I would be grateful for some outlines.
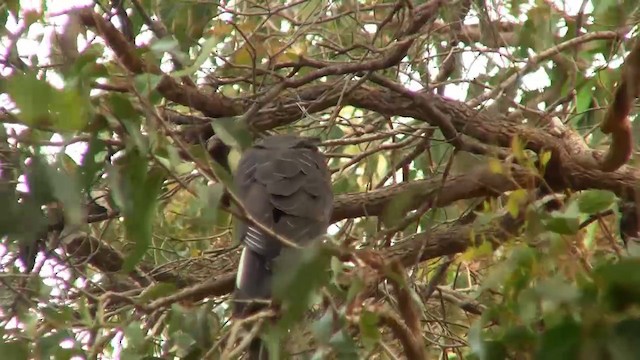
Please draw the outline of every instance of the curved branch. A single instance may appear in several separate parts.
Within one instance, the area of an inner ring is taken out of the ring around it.
[[[380,252],[382,257],[391,261],[397,260],[404,266],[413,266],[419,263],[442,256],[455,254],[463,252],[471,246],[479,246],[485,241],[490,241],[494,248],[516,234],[522,223],[521,219],[513,219],[510,215],[506,215],[501,218],[481,227],[471,224],[457,224],[414,235],[407,239]],[[205,298],[223,296],[233,291],[236,273],[232,270],[213,276],[209,271],[205,276],[199,277],[164,274],[172,278],[154,279],[156,281],[175,281],[176,286],[183,288],[176,293],[156,300],[149,305],[145,310],[153,310],[179,301],[186,300],[195,302]],[[116,258],[123,259],[116,250],[104,244],[98,244],[99,240],[89,236],[78,237],[72,242],[77,245],[84,244],[85,250],[89,248],[100,248],[100,254],[91,251],[87,252],[81,252],[74,247],[74,260],[84,260],[104,272],[116,272],[120,268],[115,265],[123,263]],[[236,251],[230,259],[224,259],[230,263],[229,268],[234,270],[240,255]],[[103,261],[103,256],[112,259],[107,262]],[[73,249],[65,247],[66,252]],[[118,291],[131,290],[122,288]]]
[[[602,171],[614,171],[624,164],[630,159],[633,149],[633,138],[631,126],[628,116],[631,111],[635,99],[640,96],[640,85],[638,81],[640,73],[640,41],[637,41],[634,47],[626,58],[622,68],[622,76],[619,84],[615,90],[613,102],[609,105],[603,121],[601,125],[601,132],[612,135],[612,142],[606,154],[600,163]]]
[[[94,27],[98,33],[117,56],[124,67],[133,74],[151,73],[162,77],[156,89],[166,98],[171,101],[194,108],[211,117],[222,117],[238,115],[241,111],[238,104],[220,94],[206,94],[193,87],[180,85],[173,77],[163,74],[158,66],[154,64],[146,64],[136,55],[136,49],[115,26],[90,9],[78,10],[79,16],[85,26]]]
[[[443,187],[441,177],[413,183],[396,185],[367,193],[342,195],[337,197],[333,217],[334,221],[341,218],[381,214],[387,205],[400,195],[405,195],[409,199],[408,208],[417,207],[426,202],[434,202],[434,206],[445,206],[456,200],[499,193],[531,183],[536,179],[526,170],[515,165],[503,171],[504,175],[492,173],[487,166],[469,174],[449,177]],[[508,217],[478,229],[474,224],[459,224],[415,235],[380,252],[385,259],[398,260],[404,266],[412,266],[420,262],[440,256],[454,254],[464,251],[473,244],[477,245],[484,241],[490,241],[496,246],[506,239],[517,230],[519,223]],[[203,258],[199,260],[189,259],[190,264],[201,260],[203,263],[190,269],[188,275],[180,273],[179,267],[156,273],[144,265],[129,274],[140,286],[149,286],[149,280],[159,282],[171,282],[182,288],[178,293],[157,300],[149,306],[156,308],[184,299],[196,301],[206,297],[224,295],[232,291],[235,275],[234,270],[239,259],[239,252],[235,251],[213,259]],[[70,236],[60,243],[63,249],[74,262],[87,262],[105,273],[119,272],[122,267],[124,257],[118,250],[93,237],[79,233]],[[193,275],[199,267],[205,274],[201,276]],[[212,277],[212,268],[217,270],[218,276]]]
[[[590,149],[578,134],[559,123],[550,123],[544,128],[537,128],[512,121],[503,116],[497,117],[470,107],[464,103],[433,94],[419,93],[425,102],[445,115],[458,133],[478,140],[483,143],[503,147],[509,147],[516,136],[525,144],[526,148],[538,153],[546,150],[552,152],[552,160],[543,180],[553,189],[558,190],[569,188],[576,190],[592,188],[610,190],[622,197],[632,200],[636,183],[640,182],[640,174],[637,169],[625,166],[614,172],[601,171],[598,159],[603,158],[603,152]],[[279,98],[273,105],[258,112],[251,120],[254,126],[261,129],[269,129],[293,123],[299,119],[305,110],[310,113],[322,111],[336,104],[340,96],[331,94],[336,84],[325,84],[309,85],[299,90],[303,96],[299,99],[289,96]],[[438,120],[428,116],[431,112],[406,94],[400,94],[388,89],[363,85],[348,93],[342,100],[344,104],[374,111],[384,115],[409,117],[436,125]],[[365,215],[365,210],[358,210]]]
[[[443,185],[442,177],[403,183],[364,193],[354,193],[335,196],[332,220],[333,222],[348,218],[352,218],[364,216],[380,216],[392,202],[403,202],[401,208],[406,211],[417,209],[426,202],[430,202],[432,207],[441,207],[446,206],[458,200],[497,195],[509,190],[535,185],[536,181],[535,176],[522,167],[514,165],[507,171],[503,173],[495,173],[487,166],[483,166],[466,174],[456,175],[450,175]]]

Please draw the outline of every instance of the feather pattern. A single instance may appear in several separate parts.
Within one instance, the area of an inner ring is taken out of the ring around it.
[[[289,135],[276,135],[267,137],[258,142],[243,154],[237,168],[235,182],[241,202],[248,214],[275,233],[303,246],[308,244],[326,232],[332,211],[333,199],[329,170],[324,155],[318,151],[316,144],[312,139]],[[272,263],[281,252],[283,245],[279,240],[263,232],[256,225],[243,223],[239,228],[239,237],[244,246],[239,266],[234,297],[234,316],[246,316],[261,307],[257,305],[249,306],[251,300],[262,299],[269,299],[271,295]],[[251,346],[249,352],[251,359],[266,359],[266,350],[257,339]]]

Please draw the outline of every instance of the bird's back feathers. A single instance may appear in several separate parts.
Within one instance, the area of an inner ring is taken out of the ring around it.
[[[333,201],[330,174],[324,155],[319,152],[316,146],[317,140],[289,135],[277,135],[265,138],[259,141],[242,155],[235,177],[235,182],[242,205],[251,217],[277,234],[302,246],[306,245],[326,232],[330,219]],[[271,283],[273,275],[273,262],[280,253],[284,245],[277,239],[263,232],[260,228],[251,223],[243,223],[239,228],[239,236],[244,247],[239,265],[234,298],[234,316],[246,316],[264,306],[259,300],[268,300],[271,296]],[[268,354],[259,339],[254,339],[249,349],[249,359],[268,359]]]

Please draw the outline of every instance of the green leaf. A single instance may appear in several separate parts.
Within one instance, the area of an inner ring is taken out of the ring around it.
[[[594,0],[593,5],[594,9],[592,13],[595,19],[592,29],[595,31],[602,30],[609,30],[623,24],[633,12],[634,8],[637,7],[637,2],[633,0],[616,1],[610,0]]]
[[[217,119],[211,123],[212,126],[215,133],[226,145],[242,150],[247,148],[252,144],[252,139],[249,131],[245,124],[236,117],[226,117]]]
[[[304,2],[301,4],[297,14],[297,19],[300,21],[306,22],[316,13],[320,11],[324,8],[325,4],[325,0],[310,0]],[[313,22],[312,20],[308,22]]]
[[[156,89],[159,83],[162,79],[162,75],[155,74],[149,73],[144,73],[136,76],[134,80],[134,84],[137,91],[143,96],[150,96]]]
[[[176,2],[172,1],[162,1],[156,0],[156,7],[164,24],[166,24],[170,31],[177,39],[180,43],[182,51],[186,51],[202,37],[204,30],[216,11],[216,7],[205,3]]]
[[[260,336],[266,346],[269,354],[269,358],[274,359],[281,359],[281,345],[283,341],[284,336],[286,336],[286,330],[273,326],[267,325],[265,330]]]
[[[176,284],[172,283],[160,282],[152,285],[146,288],[140,295],[139,301],[146,303],[155,300],[159,298],[164,297],[176,292],[177,288]]]
[[[573,284],[569,284],[560,278],[556,276],[548,279],[541,279],[535,289],[538,294],[545,300],[560,303],[569,303],[578,299],[580,294]]]
[[[535,359],[546,360],[558,360],[575,359],[577,354],[579,354],[582,342],[581,335],[581,329],[578,323],[571,319],[567,318],[564,322],[555,326],[544,332],[541,339],[541,343],[536,353]]]
[[[0,11],[0,26],[1,24],[0,28],[0,36],[4,36],[8,31],[7,26],[6,28],[8,18],[9,16],[9,11]],[[5,3],[9,1],[13,1],[11,0],[6,0]]]
[[[341,176],[333,182],[333,190],[334,194],[342,194],[357,191],[358,187],[357,182],[354,176],[350,176],[346,173],[342,176]]]
[[[135,358],[139,358],[137,355],[145,354],[148,344],[145,338],[145,334],[142,329],[143,325],[138,321],[134,321],[125,327],[123,332],[127,342],[122,355],[123,357],[128,359],[132,357]]]
[[[184,332],[180,331],[172,334],[171,339],[173,345],[169,351],[175,352],[175,354],[181,358],[186,357],[193,348],[196,342],[190,335]]]
[[[4,340],[0,342],[0,354],[2,354],[4,358],[8,359],[17,360],[25,360],[30,359],[29,342],[27,341],[8,341]]]
[[[323,360],[329,357],[330,352],[328,349],[320,348],[315,351],[310,359],[311,360]]]
[[[82,225],[85,221],[83,207],[83,197],[80,191],[80,186],[79,179],[71,174],[49,167],[48,175],[54,191],[54,195],[63,205],[65,220],[65,225],[70,226]]]
[[[355,276],[351,278],[349,289],[347,295],[347,301],[351,301],[352,300],[364,289],[366,285],[362,278],[359,276]]]
[[[298,319],[307,310],[314,291],[318,289],[329,281],[330,277],[329,271],[331,255],[325,248],[319,245],[315,245],[300,249],[287,248],[283,250],[275,266],[273,284],[273,290],[274,298],[282,301],[283,306],[287,309],[282,317],[280,324],[285,326]]]
[[[40,206],[55,201],[53,187],[49,180],[49,169],[50,165],[39,155],[35,155],[32,159],[26,170],[26,182],[32,197]]]
[[[133,242],[135,246],[125,259],[122,271],[129,272],[142,259],[151,242],[153,220],[156,212],[158,196],[165,178],[165,171],[158,167],[148,168],[147,161],[139,152],[134,150],[129,152],[123,160],[123,165],[116,171],[110,171],[110,180],[112,187],[114,199],[122,211],[124,218],[125,233],[128,240]]]
[[[67,306],[54,306],[56,307],[50,305],[43,308],[42,311],[46,317],[46,321],[51,324],[58,328],[63,328],[69,323],[74,320],[74,310]]]
[[[207,350],[213,343],[213,334],[220,329],[220,325],[219,320],[213,311],[213,303],[208,303],[203,306],[200,306],[188,319],[187,323],[189,326],[191,336],[195,339],[200,348]]]
[[[36,201],[40,204],[44,205],[57,200],[63,204],[66,225],[78,225],[84,223],[84,216],[82,206],[83,199],[80,190],[80,184],[78,178],[55,167],[51,164],[46,163],[42,157],[34,156],[27,172],[27,183],[31,193]]]
[[[507,359],[507,354],[506,349],[503,343],[498,341],[492,340],[483,340],[481,343],[481,356],[478,357],[482,360],[500,360]]]
[[[104,52],[104,47],[98,44],[93,44],[87,48],[77,57],[72,65],[72,69],[65,74],[65,81],[69,84],[74,84],[74,86],[82,86],[86,85],[86,82],[101,78],[105,78],[110,76],[106,66],[105,66],[97,61]]]
[[[527,17],[532,23],[534,32],[532,33],[534,45],[533,50],[542,50],[553,46],[555,31],[556,31],[558,15],[553,12],[549,5],[545,4],[538,5],[540,6],[535,7],[528,11]]]
[[[412,191],[408,191],[410,192],[405,192],[393,197],[393,199],[386,205],[380,218],[383,223],[384,223],[385,227],[390,228],[395,226],[406,216],[406,212],[410,209],[414,202],[416,198],[416,193]]]
[[[21,111],[21,116],[24,122],[30,126],[36,126],[41,123],[47,121],[48,113],[48,106],[41,106],[42,102],[47,103],[52,96],[53,90],[49,84],[36,78],[34,74],[25,75],[17,74],[6,79],[6,90],[15,102],[18,107]]]
[[[118,93],[114,93],[107,97],[109,108],[110,110],[117,119],[128,119],[132,120],[141,118],[140,116],[135,108],[132,103],[130,98]]]
[[[179,45],[178,41],[172,37],[169,36],[162,38],[152,42],[150,49],[158,55],[163,56],[165,52],[170,52],[178,49]]]
[[[151,136],[148,136],[142,133],[141,128],[141,123],[137,119],[135,120],[123,118],[121,122],[124,126],[128,134],[133,141],[132,142],[142,154],[147,155],[149,154],[151,140]]]
[[[537,342],[538,338],[538,334],[534,331],[528,326],[516,326],[512,327],[508,327],[505,329],[505,333],[501,340],[505,344],[509,344],[510,347],[514,347],[520,351],[528,351]]]
[[[39,337],[37,341],[37,349],[38,357],[42,359],[48,359],[55,355],[60,348],[61,341],[69,340],[73,340],[73,336],[70,331],[66,330],[62,330],[42,337]],[[57,356],[54,358],[59,359]]]
[[[15,18],[18,18],[20,9],[20,1],[18,0],[4,0],[4,4],[7,8],[9,13]]]
[[[640,342],[637,340],[640,339],[640,319],[636,318],[624,319],[614,326],[608,342],[608,349],[612,355],[612,359],[621,360],[633,360],[637,358],[640,353]]]
[[[530,48],[535,48],[535,24],[533,19],[528,19],[523,22],[522,31],[519,32],[519,45],[516,52],[516,56],[523,57],[527,57],[527,50]]]
[[[211,36],[203,44],[200,52],[192,64],[182,70],[172,73],[172,76],[177,77],[186,76],[190,76],[197,72],[205,61],[209,59],[214,49],[219,42],[219,39],[215,36]]]
[[[547,230],[551,231],[558,234],[565,235],[573,235],[577,233],[579,229],[580,222],[578,217],[573,216],[568,216],[561,214],[554,214],[550,218],[543,221]]]
[[[593,77],[583,85],[580,89],[577,95],[576,102],[576,111],[578,114],[582,113],[586,111],[590,108],[592,100],[594,88],[594,82]]]
[[[85,127],[89,118],[87,108],[88,103],[86,98],[73,88],[56,89],[44,80],[38,79],[35,73],[29,72],[25,73],[17,73],[6,80],[6,90],[20,110],[20,117],[28,127],[49,127],[61,131],[70,131],[79,130]]]
[[[123,265],[123,271],[127,272],[132,270],[136,263],[142,259],[151,242],[153,221],[157,204],[157,198],[160,192],[161,186],[164,180],[164,170],[154,169],[146,177],[146,181],[140,185],[141,187],[134,201],[131,211],[126,213],[125,220],[125,227],[127,236],[134,241],[136,245],[134,249],[126,258]]]
[[[120,124],[124,126],[128,135],[133,139],[133,143],[142,154],[147,154],[149,145],[149,139],[141,133],[141,119],[140,115],[133,105],[131,98],[118,94],[112,94],[108,99],[111,111]]]
[[[197,220],[197,222],[203,225],[210,224],[216,224],[219,210],[220,201],[224,192],[224,185],[221,183],[216,183],[209,186],[205,185],[198,186],[196,190],[198,195],[197,198],[197,203],[200,211]]]
[[[373,312],[364,310],[361,315],[359,324],[360,334],[365,348],[369,350],[373,348],[378,342],[381,336],[380,331],[378,326],[379,318],[377,314]]]
[[[612,264],[607,264],[600,266],[594,270],[595,279],[600,279],[607,282],[613,283],[617,282],[629,284],[631,286],[640,288],[640,272],[633,270],[640,269],[640,258],[622,258],[619,262]]]
[[[605,211],[611,207],[616,201],[616,195],[612,192],[606,190],[602,190],[592,189],[583,192],[578,198],[578,206],[581,212],[589,214],[594,214]]]
[[[357,346],[352,337],[344,329],[340,329],[337,333],[333,335],[329,342],[335,352],[338,359],[345,360],[352,359],[356,360],[361,358],[358,356]]]
[[[87,150],[82,159],[80,171],[82,175],[81,182],[84,190],[89,193],[92,186],[96,180],[96,176],[103,168],[104,161],[107,155],[107,151],[106,143],[95,135],[92,135],[90,141],[89,141]]]
[[[619,262],[612,264],[605,264],[598,267],[593,271],[593,277],[595,282],[600,290],[601,300],[615,311],[622,311],[630,306],[640,304],[640,273],[638,270],[640,267],[640,258],[622,258]]]
[[[319,342],[324,343],[328,343],[331,337],[334,327],[334,314],[329,308],[323,315],[322,317],[313,323],[312,328],[315,337]]]

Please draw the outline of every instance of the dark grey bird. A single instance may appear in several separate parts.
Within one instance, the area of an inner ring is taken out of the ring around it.
[[[260,140],[242,155],[235,176],[235,183],[241,203],[252,218],[271,230],[276,234],[304,247],[325,234],[330,221],[333,204],[333,196],[329,171],[325,157],[318,149],[316,139],[287,135],[273,135]],[[276,238],[267,234],[251,222],[243,222],[239,229],[240,240],[244,245],[238,268],[234,298],[233,317],[245,317],[261,309],[270,298],[274,264],[281,252],[287,245]],[[249,359],[267,359],[268,355],[260,340],[256,338],[249,347]]]

